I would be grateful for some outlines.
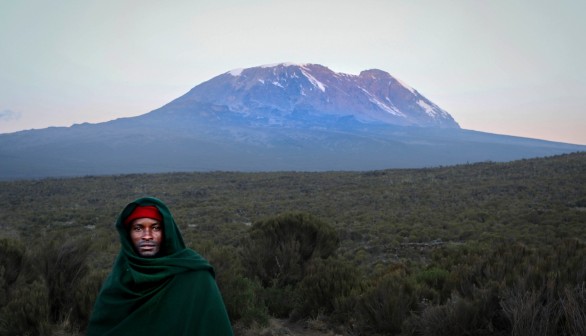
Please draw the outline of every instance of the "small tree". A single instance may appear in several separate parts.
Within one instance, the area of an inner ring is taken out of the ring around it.
[[[288,317],[298,301],[297,285],[305,276],[307,267],[313,259],[326,258],[333,254],[339,243],[338,237],[333,227],[318,219],[308,214],[296,213],[298,214],[286,214],[255,223],[249,231],[249,239],[245,240],[243,251],[243,264],[247,273],[250,278],[259,280],[263,288],[263,298],[271,314],[280,317]]]
[[[326,258],[333,254],[338,247],[339,241],[336,231],[328,224],[308,214],[297,213],[295,214],[286,214],[255,223],[249,232],[249,237],[243,251],[243,262],[247,270],[252,277],[258,277],[264,287],[273,286],[282,288],[288,285],[295,285],[303,278],[307,263],[314,258]]]

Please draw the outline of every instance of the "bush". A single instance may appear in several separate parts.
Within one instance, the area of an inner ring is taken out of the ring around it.
[[[23,269],[26,249],[20,241],[6,238],[4,239],[0,239],[0,307],[7,303],[8,290],[16,281]]]
[[[229,316],[232,321],[237,321],[240,325],[248,327],[252,325],[266,325],[268,322],[268,309],[261,297],[262,288],[258,282],[240,276],[232,279],[226,283],[222,289],[224,300]]]
[[[448,289],[446,285],[449,278],[450,274],[447,270],[436,267],[432,267],[422,271],[415,275],[415,280],[420,284],[427,286],[429,290],[426,290],[427,295],[423,295],[426,299],[437,304],[442,303],[446,300],[449,292],[449,287]]]
[[[498,296],[496,290],[476,290],[473,297],[463,297],[455,293],[444,305],[432,305],[425,308],[419,316],[413,318],[416,331],[417,334],[425,336],[441,336],[476,335],[480,336],[485,335],[504,335],[508,334],[509,327],[499,308]]]
[[[68,320],[63,322],[72,323],[75,325],[69,325],[70,329],[85,330],[92,312],[93,306],[104,281],[109,274],[109,270],[92,270],[78,282],[74,289],[72,306],[67,309],[72,312]]]
[[[7,305],[0,309],[0,335],[12,336],[29,335],[51,335],[51,328],[49,320],[49,315],[50,311],[48,290],[44,282],[37,280],[29,284],[25,283],[19,284],[10,296]]]
[[[516,289],[507,290],[501,303],[505,315],[512,325],[512,335],[516,336],[533,335],[586,335],[586,290],[583,284],[573,287],[567,286],[557,294],[552,287],[548,286],[536,291],[524,291]]]
[[[278,287],[271,286],[263,288],[261,292],[262,300],[265,302],[268,309],[268,313],[272,316],[279,318],[288,318],[295,307],[296,303],[298,299],[292,286]]]
[[[402,330],[402,325],[410,316],[412,311],[415,311],[417,307],[417,285],[407,277],[395,274],[387,274],[370,288],[368,288],[359,300],[357,308],[359,328],[366,334],[381,333],[387,335],[398,335]]]
[[[264,287],[276,286],[278,288],[296,284],[303,278],[307,262],[315,258],[326,258],[334,253],[339,244],[337,233],[330,225],[310,215],[300,213],[281,215],[267,220],[255,223],[249,232],[249,239],[245,240],[245,247],[243,251],[243,263],[250,276],[259,278]]]
[[[91,252],[90,243],[88,239],[69,240],[62,244],[58,243],[58,237],[42,245],[40,250],[37,250],[35,259],[41,274],[44,279],[48,289],[48,297],[50,305],[50,320],[54,323],[62,323],[76,329],[86,324],[88,311],[91,311],[91,307],[81,307],[77,305],[77,301],[76,294],[82,293],[89,289],[83,287],[83,281],[88,272],[87,259]],[[90,295],[96,295],[95,288],[97,284],[93,281]],[[89,305],[90,297],[85,302]]]
[[[261,292],[262,288],[259,283],[244,276],[244,271],[240,257],[235,248],[228,246],[217,246],[208,243],[197,249],[209,260],[215,270],[217,282],[223,297],[224,302],[230,318],[232,322],[238,321],[241,326],[247,327],[253,324],[264,325],[268,322],[268,310],[262,298]]]
[[[297,296],[299,299],[295,312],[295,317],[310,317],[315,318],[321,314],[331,315],[337,309],[338,303],[345,301],[358,286],[360,275],[360,271],[343,261],[338,259],[329,258],[324,260],[320,259],[313,260],[308,267],[305,276],[298,286],[297,291]]]
[[[574,289],[566,287],[560,301],[560,306],[561,306],[564,318],[564,326],[568,335],[586,335],[586,284],[582,283],[581,285],[577,285]]]

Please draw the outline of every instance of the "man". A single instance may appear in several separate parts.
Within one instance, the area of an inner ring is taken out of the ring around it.
[[[127,205],[118,217],[116,224],[122,247],[109,276],[106,280],[97,298],[87,330],[87,335],[233,335],[233,333],[221,295],[214,279],[214,270],[208,262],[193,250],[186,248],[178,228],[168,208],[159,199],[147,197],[139,199]]]

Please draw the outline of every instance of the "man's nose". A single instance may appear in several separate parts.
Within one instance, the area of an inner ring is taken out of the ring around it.
[[[142,239],[147,240],[151,240],[153,239],[152,234],[152,230],[150,229],[145,229],[143,232],[143,234]]]

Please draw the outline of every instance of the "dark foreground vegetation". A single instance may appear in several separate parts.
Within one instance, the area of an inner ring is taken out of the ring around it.
[[[271,317],[288,319],[325,333],[350,335],[586,335],[586,153],[504,163],[486,163],[429,169],[314,173],[211,173],[136,175],[0,182],[0,335],[82,335],[95,297],[120,247],[113,223],[124,205],[140,196],[151,195],[164,200],[172,211],[188,245],[203,254],[216,268],[218,281],[236,331],[238,335],[277,334],[261,329]]]

